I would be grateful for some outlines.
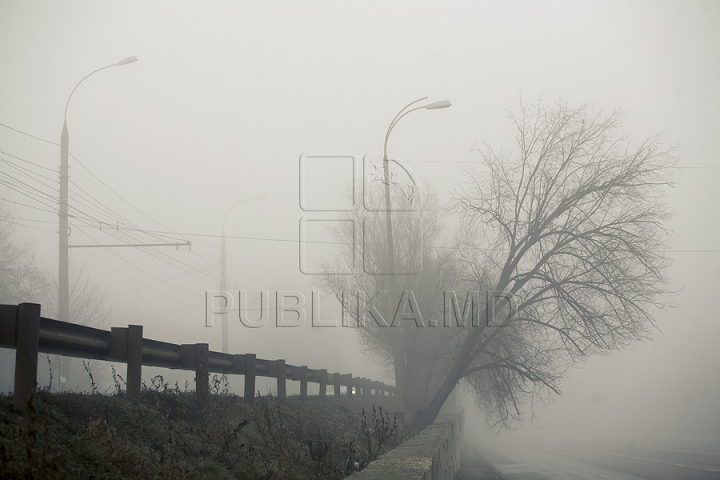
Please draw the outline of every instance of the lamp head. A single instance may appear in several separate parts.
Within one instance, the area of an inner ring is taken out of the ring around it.
[[[427,109],[441,109],[450,107],[452,105],[450,101],[448,100],[441,100],[443,101],[438,101],[430,104],[425,107]]]
[[[128,57],[122,60],[115,65],[120,66],[121,66],[138,61],[138,58],[135,56],[130,56],[132,57]]]

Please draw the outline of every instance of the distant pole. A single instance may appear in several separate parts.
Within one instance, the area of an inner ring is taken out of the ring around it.
[[[265,196],[256,197],[242,200],[233,205],[228,211],[225,216],[223,223],[221,241],[221,270],[220,291],[225,292],[227,288],[227,256],[226,245],[225,226],[228,216],[235,207],[243,203],[250,201],[264,199],[267,197]],[[229,328],[228,313],[223,316],[222,321],[221,333],[222,337],[222,352],[229,353]]]
[[[59,206],[59,278],[58,282],[59,290],[58,294],[59,304],[59,321],[68,322],[69,316],[69,259],[68,238],[69,234],[68,223],[68,149],[69,141],[67,125],[67,120],[65,117],[61,137],[60,191]]]
[[[227,288],[227,278],[226,241],[224,227],[223,225],[223,229],[221,241],[221,274],[220,291],[225,292]],[[222,318],[221,328],[222,342],[222,352],[229,353],[229,328],[228,317],[231,313],[227,312]]]

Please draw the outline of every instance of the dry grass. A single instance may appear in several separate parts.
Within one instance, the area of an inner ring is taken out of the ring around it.
[[[195,392],[170,386],[157,376],[149,386],[144,386],[140,403],[129,402],[121,393],[112,395],[55,394],[40,392],[31,401],[27,417],[19,415],[12,406],[12,397],[0,397],[0,478],[51,479],[76,478],[112,479],[136,478],[279,479],[342,478],[359,469],[409,436],[410,432],[394,421],[393,414],[379,408],[377,400],[352,397],[301,398],[293,397],[282,403],[273,397],[256,397],[252,403],[229,393],[222,380],[215,378],[213,393],[199,403]]]

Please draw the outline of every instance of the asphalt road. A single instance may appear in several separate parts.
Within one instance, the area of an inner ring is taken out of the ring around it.
[[[481,456],[501,473],[505,480],[686,480],[720,480],[720,455],[712,453],[662,450],[652,451],[614,452],[610,449],[555,448],[515,447],[500,449],[482,445],[479,449]],[[460,471],[465,479],[491,477],[472,476],[464,461]]]

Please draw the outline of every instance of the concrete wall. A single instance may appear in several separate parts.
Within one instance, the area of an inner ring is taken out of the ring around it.
[[[348,477],[354,480],[385,480],[390,479],[407,480],[452,480],[460,466],[460,453],[462,449],[463,419],[463,413],[441,415],[433,424],[427,427],[419,434],[408,440],[377,460],[361,471]]]

